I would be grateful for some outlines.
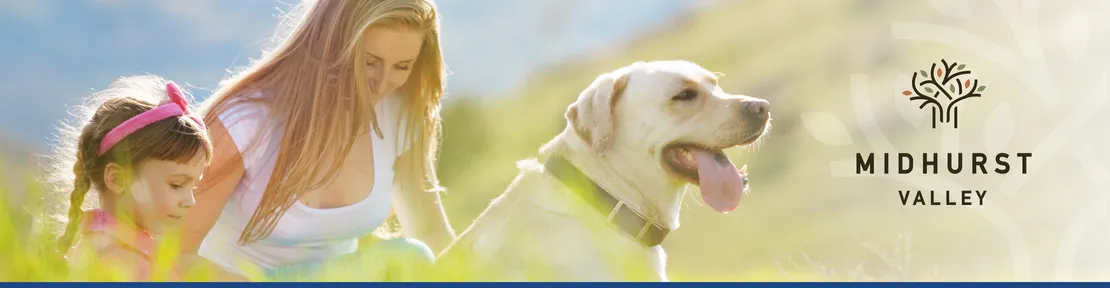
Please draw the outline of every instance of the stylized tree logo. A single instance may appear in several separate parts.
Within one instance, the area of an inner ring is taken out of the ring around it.
[[[921,100],[920,109],[932,104],[932,128],[936,128],[938,123],[952,123],[954,129],[958,127],[958,108],[956,104],[967,98],[980,97],[986,86],[980,86],[978,79],[974,79],[965,64],[959,64],[955,62],[950,64],[942,58],[940,67],[934,62],[929,70],[931,74],[924,69],[912,75],[911,90],[906,90],[901,93],[913,101]],[[919,82],[918,77],[924,79]],[[947,105],[941,103],[946,101]]]

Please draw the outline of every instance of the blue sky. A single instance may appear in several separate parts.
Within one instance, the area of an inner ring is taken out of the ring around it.
[[[46,144],[54,124],[65,116],[65,107],[79,102],[80,98],[95,90],[105,88],[113,79],[126,75],[153,73],[187,84],[196,95],[203,98],[230,69],[247,63],[250,58],[257,57],[276,24],[278,14],[296,0],[0,0],[0,96],[4,101],[0,108],[0,136],[19,139],[36,146]],[[537,67],[563,61],[574,61],[575,56],[618,45],[679,15],[684,7],[698,1],[668,0],[439,0],[442,12],[444,54],[452,74],[448,79],[448,93],[472,95],[476,97],[496,97],[517,86]]]

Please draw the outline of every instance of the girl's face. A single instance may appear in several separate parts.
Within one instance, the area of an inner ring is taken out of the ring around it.
[[[365,51],[364,59],[366,59],[365,68],[367,72],[369,85],[376,98],[391,93],[404,84],[408,79],[414,66],[423,44],[423,34],[410,29],[381,26],[370,26],[367,30],[362,40]]]
[[[205,166],[203,155],[198,155],[184,165],[175,161],[151,160],[145,161],[135,168],[135,177],[130,177],[132,181],[127,189],[111,189],[114,195],[113,208],[128,214],[139,228],[145,229],[151,233],[160,234],[179,225],[181,219],[195,202],[193,191],[200,179]],[[119,182],[108,179],[107,183]]]

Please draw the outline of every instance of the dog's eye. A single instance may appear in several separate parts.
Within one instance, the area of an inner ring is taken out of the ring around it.
[[[698,95],[697,91],[693,89],[685,89],[678,94],[673,97],[672,96],[672,100],[679,101],[687,101],[695,99]]]

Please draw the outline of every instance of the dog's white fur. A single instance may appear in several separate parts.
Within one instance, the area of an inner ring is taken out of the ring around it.
[[[717,75],[694,63],[683,61],[639,62],[599,76],[566,111],[568,127],[540,150],[541,155],[561,155],[614,196],[660,225],[674,230],[679,227],[679,211],[687,182],[667,171],[662,162],[664,146],[676,142],[690,143],[723,149],[741,144],[753,135],[761,135],[766,129],[766,122],[750,121],[744,115],[742,101],[764,101],[756,98],[726,94],[716,84]],[[606,218],[543,169],[538,160],[531,159],[518,162],[520,173],[502,195],[493,200],[487,209],[440,256],[436,263],[454,280],[503,281],[666,281],[664,252],[661,246],[646,247],[630,236],[606,223]],[[700,91],[699,100],[677,101],[671,98],[685,89]]]

